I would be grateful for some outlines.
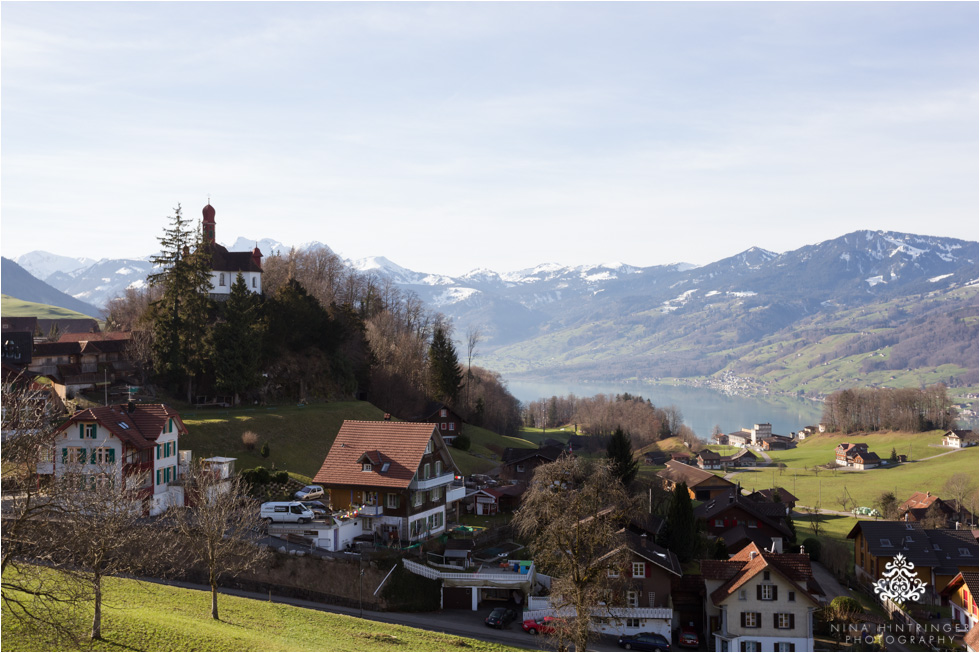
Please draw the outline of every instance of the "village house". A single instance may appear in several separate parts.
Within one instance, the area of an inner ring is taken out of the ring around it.
[[[701,504],[694,509],[694,516],[705,524],[705,531],[710,537],[723,539],[729,552],[739,551],[750,543],[754,543],[763,548],[771,544],[774,538],[788,540],[792,538],[792,532],[785,521],[791,510],[788,505],[771,501],[757,501],[742,495],[738,486],[726,490],[710,500]]]
[[[373,533],[385,542],[409,541],[416,542],[445,532],[447,507],[465,496],[465,488],[455,483],[458,470],[436,424],[383,421],[359,421],[345,420],[313,481],[329,492],[331,506],[335,510],[356,510],[363,519],[363,531]]]
[[[701,569],[708,598],[706,606],[711,634],[709,650],[724,651],[814,651],[813,626],[814,613],[820,606],[819,598],[824,593],[814,579],[809,558],[806,554],[782,552],[782,540],[774,540],[770,551],[751,543],[727,560],[701,560]]]
[[[972,520],[973,515],[955,501],[946,501],[928,491],[924,493],[916,492],[907,500],[899,505],[899,521],[921,522],[926,520],[930,517],[940,516],[945,519],[945,526],[949,528],[955,528],[958,522],[964,523]]]
[[[793,438],[774,434],[761,439],[761,447],[764,451],[779,450],[785,450],[795,448],[796,442]]]
[[[859,470],[872,469],[881,466],[881,459],[873,452],[868,451],[868,445],[865,443],[840,443],[835,451],[835,461],[838,466],[849,467]]]
[[[700,501],[707,501],[733,487],[733,483],[721,477],[693,466],[675,461],[667,461],[665,469],[658,471],[657,476],[661,479],[664,489],[669,492],[673,492],[677,485],[685,482],[691,498]]]
[[[517,448],[505,448],[502,455],[500,470],[500,479],[505,480],[516,481],[524,485],[528,484],[536,469],[541,465],[551,463],[557,460],[565,451],[562,446],[545,446],[537,449]]]
[[[940,592],[942,598],[949,601],[953,620],[968,630],[976,627],[980,620],[980,589],[978,589],[978,572],[963,571],[956,575]]]
[[[521,485],[506,485],[493,488],[482,488],[467,497],[467,503],[472,499],[472,507],[474,514],[481,516],[495,515],[501,512],[510,512],[518,508],[525,486]]]
[[[757,502],[776,502],[778,497],[778,502],[788,506],[790,510],[794,509],[799,499],[783,487],[775,487],[756,491],[750,494],[749,498]]]
[[[231,287],[235,282],[240,273],[251,293],[262,294],[262,269],[261,260],[263,255],[257,246],[250,252],[230,252],[216,241],[215,209],[208,203],[202,210],[203,217],[202,226],[205,245],[211,256],[211,283],[210,298],[222,301],[227,300],[231,292]]]
[[[950,430],[945,433],[941,444],[946,447],[959,448],[963,448],[973,446],[977,446],[978,442],[978,436],[976,432],[971,430]]]
[[[762,446],[763,439],[773,436],[772,431],[772,427],[770,423],[759,423],[754,425],[751,429],[747,428],[743,428],[738,431],[727,434],[727,442],[729,445],[742,447],[751,445],[756,446]],[[785,436],[776,436],[780,438]]]
[[[439,402],[429,402],[423,409],[421,413],[410,421],[418,422],[433,423],[438,426],[443,439],[447,444],[451,445],[457,436],[462,432],[463,424],[462,418],[446,404]]]
[[[697,454],[697,464],[700,469],[721,469],[722,467],[720,454],[714,451],[708,449],[704,449]]]
[[[186,434],[187,430],[177,412],[165,404],[137,404],[131,403],[99,407],[78,411],[56,429],[51,447],[43,451],[37,470],[43,484],[45,478],[58,478],[67,473],[76,474],[94,483],[109,479],[123,486],[136,482],[145,500],[145,508],[150,515],[159,514],[172,505],[183,505],[183,489],[174,483],[180,478],[178,447],[180,436]]]
[[[919,603],[938,604],[939,600],[938,592],[948,585],[959,572],[977,572],[980,553],[976,538],[971,531],[940,529],[925,529],[913,522],[885,521],[858,521],[846,537],[854,541],[855,572],[858,579],[870,584],[876,583],[886,572],[886,566],[900,553],[915,566],[915,574],[927,587],[927,592]]]
[[[686,452],[672,452],[670,455],[670,460],[678,462],[689,465],[693,465],[696,464],[695,457],[693,454]]]
[[[721,456],[719,461],[721,468],[738,467],[751,467],[757,465],[759,457],[748,448],[744,448],[736,454]]]

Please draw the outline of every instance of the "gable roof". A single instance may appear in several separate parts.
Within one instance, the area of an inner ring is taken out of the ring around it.
[[[406,422],[345,420],[342,425],[320,469],[312,480],[317,483],[333,485],[403,488],[407,488],[417,472],[429,441],[433,440],[440,445],[451,469],[455,469],[455,465],[434,424]],[[390,464],[388,470],[383,472],[374,464],[369,472],[362,471],[360,462],[367,453],[372,460],[377,457]]]
[[[784,488],[778,486],[775,488],[770,488],[758,490],[753,493],[749,496],[758,502],[785,503],[793,503],[799,501],[797,497]],[[778,490],[781,502],[773,502],[773,493]]]
[[[682,567],[676,555],[671,551],[654,543],[652,538],[639,535],[623,528],[620,532],[625,538],[627,547],[635,554],[649,561],[653,564],[679,577],[682,575]]]
[[[244,252],[230,252],[223,246],[217,243],[209,243],[207,246],[210,250],[212,262],[211,263],[211,269],[215,271],[234,272],[262,272],[261,264],[257,263],[252,251]]]
[[[704,460],[720,460],[721,456],[719,453],[708,449],[704,449],[698,453],[698,457]]]
[[[667,461],[665,469],[657,472],[657,476],[676,484],[683,482],[690,488],[700,484],[710,484],[734,486],[732,482],[696,467],[675,461]]]
[[[760,520],[787,536],[791,534],[784,521],[789,511],[789,506],[780,502],[756,502],[747,497],[741,495],[738,488],[733,487],[725,490],[714,498],[701,504],[694,509],[694,516],[699,519],[709,520],[729,509],[739,509]],[[731,541],[726,538],[726,542]]]
[[[901,552],[913,565],[928,567],[955,574],[960,566],[975,566],[980,553],[976,537],[969,531],[945,529],[924,529],[917,522],[859,520],[847,535],[847,539],[855,539],[860,532],[866,539],[870,554],[879,557],[893,557]]]
[[[965,585],[970,593],[974,601],[977,601],[980,596],[978,593],[978,584],[980,577],[976,571],[960,571],[940,592],[941,596],[948,597],[957,590],[960,586]]]
[[[722,565],[709,565],[709,572],[717,574],[730,574],[725,582],[710,595],[713,604],[718,605],[754,578],[764,570],[775,571],[798,590],[813,603],[817,603],[813,593],[822,594],[822,591],[814,579],[808,554],[776,553],[761,549],[755,543],[750,543],[727,561],[714,561],[728,564]],[[702,562],[702,574],[709,578],[705,570]],[[742,565],[736,570],[736,564]]]
[[[540,458],[548,462],[553,462],[559,458],[564,451],[563,447],[548,446],[535,449],[506,447],[502,455],[502,464],[509,465],[533,458]]]
[[[180,416],[175,410],[164,404],[135,404],[131,413],[127,404],[121,404],[92,408],[76,412],[65,422],[56,429],[55,433],[60,434],[75,424],[85,422],[96,422],[122,441],[140,449],[151,448],[162,433],[168,419],[173,418],[179,435],[188,432]]]

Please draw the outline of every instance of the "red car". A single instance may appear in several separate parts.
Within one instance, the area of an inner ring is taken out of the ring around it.
[[[683,627],[680,632],[678,642],[679,646],[687,648],[697,648],[699,645],[699,638],[696,630],[692,627]]]
[[[554,617],[548,616],[538,620],[525,620],[522,626],[523,630],[533,635],[540,633],[545,634],[550,634],[554,632]]]

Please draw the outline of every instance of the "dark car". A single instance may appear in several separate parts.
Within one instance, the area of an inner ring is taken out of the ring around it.
[[[692,627],[688,626],[682,628],[679,634],[678,641],[679,646],[686,648],[691,648],[696,649],[699,645],[699,637],[697,631]]]
[[[622,636],[618,640],[619,646],[628,650],[653,651],[670,651],[670,644],[668,640],[660,634],[648,632]]]
[[[485,620],[486,626],[502,629],[516,618],[515,610],[499,607],[492,610],[490,614]]]
[[[317,519],[321,519],[327,515],[329,511],[326,505],[319,501],[301,501],[301,503],[312,511]]]

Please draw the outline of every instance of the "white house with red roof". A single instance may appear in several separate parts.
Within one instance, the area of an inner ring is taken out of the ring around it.
[[[445,532],[447,506],[464,497],[466,488],[456,484],[457,468],[436,424],[383,421],[361,421],[345,420],[338,433],[314,481],[329,490],[331,507],[335,510],[355,510],[363,520],[364,532],[373,532],[387,542],[407,541],[414,542]]]
[[[137,482],[145,495],[149,514],[159,514],[171,505],[183,503],[183,490],[178,486],[171,486],[181,475],[178,451],[180,435],[188,433],[177,411],[164,404],[137,404],[131,403],[79,410],[56,429],[51,447],[44,453],[38,468],[38,475],[59,477],[68,471],[86,476],[95,481],[109,475],[122,484]]]

